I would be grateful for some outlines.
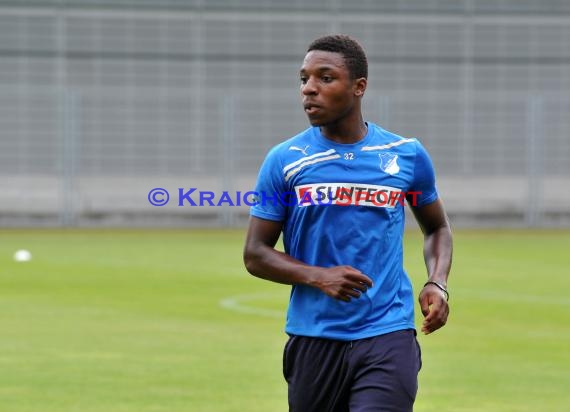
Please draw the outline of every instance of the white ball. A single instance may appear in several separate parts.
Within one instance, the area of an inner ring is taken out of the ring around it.
[[[27,250],[23,250],[23,249],[15,252],[14,257],[13,257],[16,262],[26,262],[30,261],[32,257],[31,253]]]

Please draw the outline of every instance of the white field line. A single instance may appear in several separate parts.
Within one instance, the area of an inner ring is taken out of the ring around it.
[[[283,299],[283,294],[271,293],[264,292],[266,293],[260,293],[241,295],[232,296],[222,299],[219,303],[222,308],[241,313],[261,316],[273,318],[284,319],[286,314],[284,310],[275,310],[264,308],[260,308],[250,304],[251,301],[272,299]]]
[[[476,291],[464,289],[457,290],[456,299],[461,299],[491,301],[495,301],[516,304],[524,303],[557,306],[570,306],[570,298],[552,297],[521,294],[496,290],[478,290]],[[247,314],[280,319],[284,319],[286,315],[285,310],[275,310],[257,307],[251,303],[258,300],[277,299],[283,299],[283,294],[269,293],[265,293],[260,293],[230,296],[219,301],[219,303],[222,308],[236,312]]]

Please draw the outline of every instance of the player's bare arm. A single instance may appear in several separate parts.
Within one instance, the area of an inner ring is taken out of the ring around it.
[[[436,282],[426,284],[420,293],[419,298],[420,307],[425,318],[421,329],[423,333],[428,334],[433,332],[445,325],[449,313],[448,296],[438,285],[446,289],[452,258],[452,235],[449,223],[442,203],[439,199],[431,204],[419,207],[411,207],[424,235],[424,258],[428,273],[428,282]]]
[[[372,282],[370,278],[351,266],[338,266],[327,268],[308,265],[274,248],[279,238],[282,228],[282,223],[258,218],[251,216],[244,249],[244,261],[247,271],[257,277],[283,284],[302,284],[316,287],[333,298],[349,302],[353,298],[357,298],[370,287],[372,287]]]

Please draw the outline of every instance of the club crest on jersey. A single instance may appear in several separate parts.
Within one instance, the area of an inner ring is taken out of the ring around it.
[[[397,174],[401,170],[397,162],[398,156],[396,153],[390,152],[389,152],[379,154],[380,162],[380,169],[388,174],[393,175]]]

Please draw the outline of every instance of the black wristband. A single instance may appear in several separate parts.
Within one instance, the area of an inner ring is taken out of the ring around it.
[[[434,281],[429,281],[425,283],[424,286],[425,287],[430,284],[435,286],[441,290],[445,295],[446,299],[446,301],[449,301],[449,293],[445,287],[439,283]]]

